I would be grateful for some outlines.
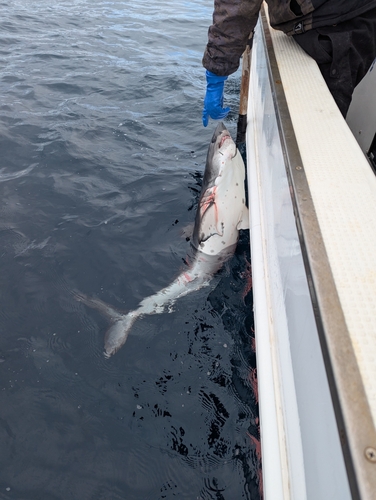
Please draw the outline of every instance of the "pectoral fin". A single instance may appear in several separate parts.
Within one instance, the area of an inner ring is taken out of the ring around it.
[[[237,226],[237,228],[238,230],[243,229],[249,229],[249,210],[244,204],[244,206],[241,218]]]

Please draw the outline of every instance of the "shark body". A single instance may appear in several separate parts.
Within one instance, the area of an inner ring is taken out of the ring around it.
[[[81,293],[75,293],[76,298],[88,306],[97,309],[111,320],[111,325],[105,335],[104,352],[105,356],[109,357],[118,351],[124,344],[135,321],[144,315],[161,313],[171,311],[176,300],[209,284],[212,277],[223,265],[226,260],[234,253],[239,235],[239,230],[248,228],[249,220],[245,199],[245,190],[244,186],[245,172],[244,162],[232,138],[223,123],[219,123],[213,135],[208,151],[202,186],[191,243],[194,251],[194,258],[191,266],[179,275],[171,284],[141,301],[138,308],[124,315],[99,299],[88,297]]]

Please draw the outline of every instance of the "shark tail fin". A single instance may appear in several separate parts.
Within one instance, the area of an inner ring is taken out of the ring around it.
[[[140,315],[137,311],[134,311],[122,316],[113,323],[107,331],[105,335],[104,346],[104,355],[108,358],[114,354],[123,346],[127,339],[130,331],[134,323]]]

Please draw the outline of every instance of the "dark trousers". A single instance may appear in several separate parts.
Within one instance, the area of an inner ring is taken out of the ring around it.
[[[376,8],[345,22],[340,23],[336,25],[318,28],[293,36],[296,41],[317,63],[332,95],[345,118],[351,102],[354,89],[366,74],[376,58]],[[374,97],[376,100],[376,88]]]

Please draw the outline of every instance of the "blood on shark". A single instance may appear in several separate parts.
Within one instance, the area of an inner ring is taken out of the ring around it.
[[[97,309],[111,320],[111,325],[105,335],[104,354],[109,357],[118,351],[124,344],[135,321],[145,315],[171,312],[173,304],[180,298],[209,284],[212,276],[221,268],[226,260],[234,253],[238,238],[240,229],[247,229],[249,225],[249,218],[245,200],[245,190],[244,186],[245,172],[244,162],[230,134],[223,123],[219,123],[214,133],[208,150],[202,186],[191,243],[194,251],[194,258],[191,266],[185,270],[169,285],[158,292],[142,300],[137,309],[123,314],[96,298],[90,298],[79,292],[75,292],[75,298],[90,307]]]

